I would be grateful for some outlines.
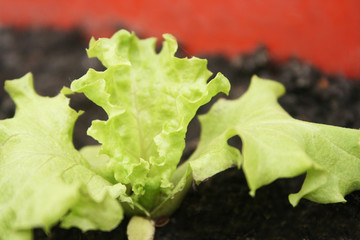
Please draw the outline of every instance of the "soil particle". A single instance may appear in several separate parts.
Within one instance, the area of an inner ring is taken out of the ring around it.
[[[346,197],[347,203],[323,205],[304,200],[294,209],[287,200],[288,194],[299,190],[304,176],[291,179],[282,179],[258,190],[254,198],[249,196],[245,177],[242,172],[235,169],[230,169],[225,172],[217,175],[193,189],[188,195],[179,209],[165,226],[157,229],[155,239],[160,240],[192,239],[196,240],[207,239],[249,239],[360,239],[360,195],[357,191]],[[285,85],[287,92],[280,100],[281,105],[294,117],[302,120],[360,129],[360,81],[356,81],[339,76],[328,76],[310,65],[292,57],[285,62],[279,63],[271,59],[265,47],[260,47],[253,52],[231,59],[220,56],[204,56],[208,59],[210,70],[215,73],[221,72],[231,80],[232,90],[229,97],[234,99],[245,92],[253,74],[279,81]],[[100,70],[104,67],[96,60],[87,58],[85,50],[88,42],[79,31],[63,32],[50,29],[37,29],[17,30],[0,28],[0,119],[11,117],[14,113],[14,105],[2,88],[6,79],[18,78],[30,71],[34,74],[36,90],[42,95],[55,96],[63,86],[69,86],[71,81],[83,75],[89,67]],[[35,240],[85,239],[89,240],[114,239],[125,239],[126,219],[120,226],[111,232],[91,231],[84,233],[77,229],[65,230],[55,226],[48,235],[38,228],[34,232]],[[75,126],[74,139],[76,148],[96,142],[85,134],[92,119],[106,119],[105,113],[80,95],[75,95],[72,100],[72,107],[86,111]],[[183,156],[189,156],[196,145],[200,131],[198,121],[194,120],[190,125],[187,137],[188,143]],[[210,105],[200,108],[199,113],[204,113],[209,109]],[[235,140],[234,145],[240,146],[239,139]]]

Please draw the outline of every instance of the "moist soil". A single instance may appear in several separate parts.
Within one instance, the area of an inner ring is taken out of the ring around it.
[[[360,239],[360,192],[350,193],[346,198],[347,203],[343,203],[323,205],[304,200],[295,208],[290,205],[287,199],[288,194],[296,192],[300,189],[304,176],[291,179],[282,179],[259,189],[253,199],[248,195],[249,190],[243,172],[236,169],[229,169],[192,188],[180,207],[164,227],[157,228],[155,239],[160,240],[187,239],[191,240],[212,239],[216,240],[233,239]],[[286,86],[287,92],[279,101],[284,108],[294,117],[301,120],[352,128],[360,128],[360,82],[355,79],[347,79],[340,75],[327,75],[307,63],[295,58],[290,58],[282,63],[270,58],[265,47],[260,47],[252,52],[230,59],[220,56],[207,56],[209,68],[214,73],[221,72],[231,80],[232,88],[229,98],[235,98],[244,93],[253,74],[279,81]],[[14,105],[3,89],[4,80],[18,78],[31,71],[34,75],[36,89],[41,95],[55,96],[63,86],[69,86],[72,80],[81,77],[89,67],[102,70],[101,64],[95,59],[88,59],[85,51],[88,41],[80,31],[63,32],[51,29],[31,29],[15,30],[0,27],[0,120],[14,115]],[[40,229],[34,229],[34,240],[113,240],[126,239],[126,224],[128,220],[124,220],[120,226],[111,232],[91,231],[84,233],[75,228],[67,230],[55,226],[47,235]],[[85,134],[93,119],[106,119],[106,115],[101,109],[79,94],[72,97],[71,106],[77,110],[81,109],[87,111],[79,119],[75,127],[74,136],[74,143],[77,148],[96,142]],[[189,156],[196,146],[200,132],[199,122],[195,119],[191,123],[188,130],[186,147],[184,151],[184,159]],[[241,139],[234,138],[229,141],[232,145],[241,148]],[[199,114],[207,112],[211,103],[199,109]],[[179,55],[184,55],[181,47]]]

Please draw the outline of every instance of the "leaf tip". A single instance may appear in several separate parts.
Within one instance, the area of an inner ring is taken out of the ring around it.
[[[221,91],[227,95],[229,94],[231,87],[230,81],[220,72],[216,75],[215,79],[218,79],[219,82],[221,82],[220,87],[220,91]]]
[[[4,88],[5,90],[11,97],[15,102],[16,100],[16,96],[25,96],[34,95],[35,93],[33,81],[33,76],[31,72],[27,73],[27,74],[20,78],[12,80],[7,80],[6,79]]]
[[[63,87],[60,92],[61,94],[65,95],[65,96],[74,94],[74,93],[71,89],[67,87]]]
[[[256,88],[263,89],[268,89],[272,91],[275,95],[277,98],[285,94],[286,90],[284,86],[284,85],[279,82],[273,80],[261,78],[256,75],[253,75],[251,79],[251,82],[250,87],[254,86],[255,84]]]
[[[301,197],[299,198],[297,194],[290,194],[288,197],[288,199],[290,203],[293,207],[296,207],[297,206],[299,202]]]
[[[255,197],[256,193],[256,190],[251,189],[249,193],[249,194],[251,197]]]
[[[172,35],[167,33],[168,34],[163,34],[163,37],[165,41],[163,43],[163,48],[161,52],[167,52],[169,55],[174,56],[178,48],[178,46],[176,38]]]

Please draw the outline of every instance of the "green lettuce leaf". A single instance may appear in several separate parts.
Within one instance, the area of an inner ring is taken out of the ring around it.
[[[279,83],[269,80],[265,80],[254,76],[248,91],[243,96],[236,100],[219,100],[207,114],[200,117],[202,128],[201,139],[198,148],[191,158],[189,163],[192,167],[193,175],[197,181],[201,181],[229,167],[242,165],[252,194],[260,187],[270,183],[279,178],[287,178],[306,173],[306,178],[300,191],[289,196],[290,202],[295,206],[302,197],[321,203],[345,202],[344,196],[352,191],[360,189],[360,151],[358,143],[360,134],[359,130],[349,129],[295,120],[281,108],[276,99],[285,93],[284,87]],[[234,135],[240,136],[242,143],[242,154],[235,148],[227,145],[227,140]]]
[[[168,33],[164,35],[163,49],[158,54],[155,50],[156,39],[152,38],[140,40],[134,35],[122,29],[109,39],[105,38],[96,41],[92,39],[88,53],[89,57],[97,57],[108,68],[103,73],[90,69],[87,74],[72,83],[71,89],[76,92],[82,92],[91,100],[104,109],[108,116],[108,121],[94,121],[87,133],[102,144],[101,154],[107,154],[109,160],[101,171],[109,177],[109,171],[112,172],[113,178],[118,182],[131,185],[134,200],[139,202],[146,208],[150,210],[158,200],[159,194],[166,193],[171,194],[171,190],[174,186],[170,179],[181,157],[185,144],[184,140],[188,124],[200,106],[206,103],[219,92],[228,92],[230,87],[229,81],[220,73],[208,83],[209,78],[212,74],[206,69],[207,61],[196,58],[187,59],[174,57],[177,47],[176,39]]]
[[[14,118],[0,120],[0,239],[31,239],[31,228],[42,227],[47,230],[61,220],[64,227],[78,227],[84,230],[95,229],[110,230],[117,226],[123,217],[123,212],[117,198],[125,193],[126,187],[120,184],[112,184],[89,169],[84,165],[84,161],[79,152],[72,145],[72,133],[74,124],[79,114],[68,106],[69,100],[62,93],[53,98],[39,96],[34,92],[32,74],[27,74],[23,78],[6,82],[4,87],[16,103],[16,112]]]

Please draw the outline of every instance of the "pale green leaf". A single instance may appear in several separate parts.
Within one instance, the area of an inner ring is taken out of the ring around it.
[[[233,165],[242,164],[252,195],[257,188],[270,183],[279,178],[290,178],[307,172],[305,181],[300,192],[290,196],[290,201],[295,206],[302,197],[321,203],[339,202],[344,201],[344,195],[360,188],[360,152],[358,141],[360,134],[359,130],[349,129],[295,120],[281,108],[276,100],[286,91],[281,84],[274,81],[261,79],[254,76],[248,91],[243,96],[236,100],[219,100],[206,115],[201,116],[202,132],[199,147],[190,160],[195,180],[201,181]],[[227,145],[227,140],[234,135],[239,135],[242,141],[242,154],[236,149]]]
[[[178,47],[175,38],[165,33],[163,47],[160,53],[156,53],[155,48],[156,39],[152,38],[140,40],[133,34],[122,30],[109,39],[105,38],[91,41],[88,53],[90,57],[98,57],[108,69],[101,73],[90,69],[87,74],[72,83],[71,89],[76,92],[83,92],[87,97],[105,110],[108,115],[108,121],[94,121],[88,133],[102,144],[102,149],[101,153],[109,156],[109,161],[104,169],[110,169],[116,181],[125,184],[131,184],[134,197],[143,195],[141,202],[146,208],[150,209],[160,192],[169,192],[173,187],[170,178],[180,159],[185,144],[184,140],[188,124],[200,106],[206,103],[219,92],[228,92],[230,87],[228,80],[220,74],[208,83],[209,78],[212,74],[206,68],[207,62],[198,58],[182,59],[173,56]]]
[[[76,226],[86,230],[93,228],[107,230],[114,228],[122,219],[122,210],[116,198],[125,193],[125,186],[119,184],[113,185],[87,168],[82,157],[72,144],[72,136],[73,126],[79,114],[68,106],[69,101],[62,93],[53,98],[39,96],[35,93],[31,74],[27,74],[23,78],[6,82],[5,88],[16,104],[16,112],[14,118],[0,120],[0,239],[29,239],[31,235],[31,229],[37,227],[48,229],[62,219],[68,223],[75,216],[83,222],[67,224],[67,227]],[[108,220],[99,222],[105,215]],[[92,214],[81,214],[86,211]]]

